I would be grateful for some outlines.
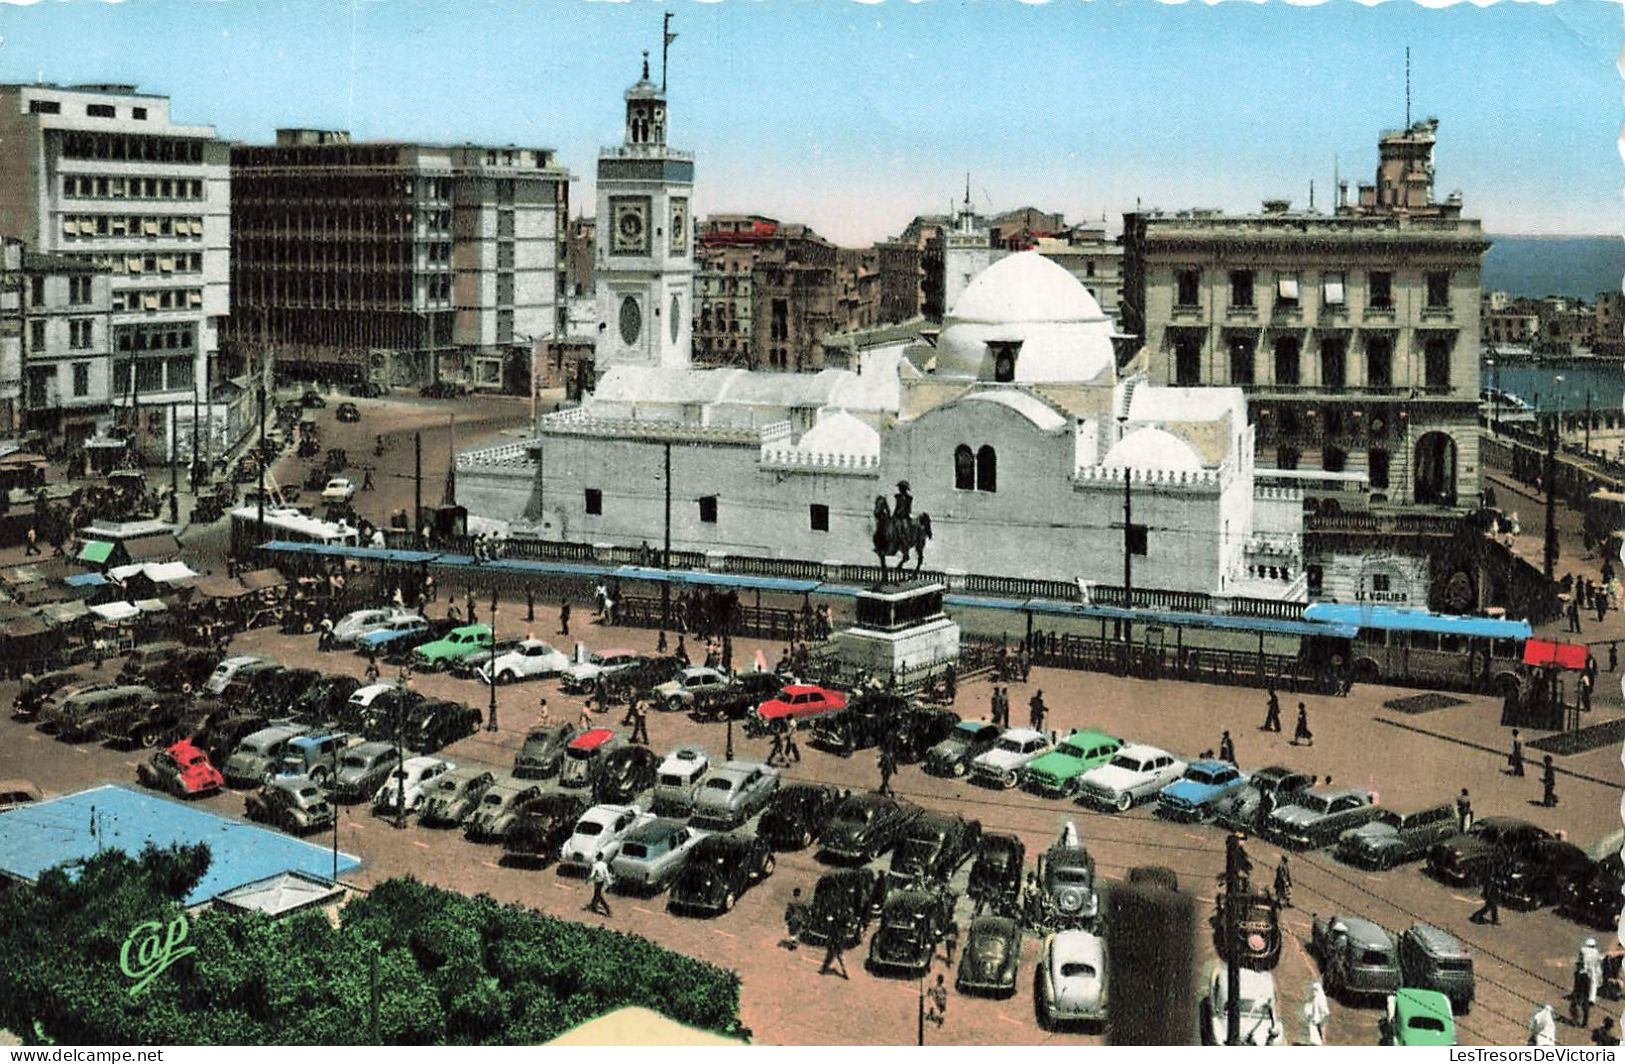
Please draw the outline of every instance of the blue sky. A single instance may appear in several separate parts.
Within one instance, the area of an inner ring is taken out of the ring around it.
[[[129,82],[171,97],[179,121],[213,123],[228,139],[267,142],[279,124],[350,128],[357,137],[551,145],[578,178],[572,197],[589,210],[597,147],[620,140],[621,93],[636,77],[641,49],[658,50],[661,11],[677,12],[671,71],[673,143],[698,154],[699,210],[753,211],[808,223],[838,242],[863,243],[899,231],[915,213],[944,210],[969,172],[980,209],[1036,204],[1081,219],[1144,206],[1249,209],[1275,195],[1327,203],[1336,157],[1345,176],[1370,181],[1378,132],[1404,122],[1404,47],[1412,47],[1414,115],[1439,117],[1438,193],[1462,190],[1468,211],[1496,233],[1618,233],[1621,229],[1621,5],[1597,0],[1424,8],[1403,0],[1370,7],[1342,0],[1307,9],[1277,2],[1167,5],[1146,0],[1056,0],[1043,6],[1000,0],[858,3],[848,0],[623,1],[549,0],[45,0],[0,6],[0,81]]]

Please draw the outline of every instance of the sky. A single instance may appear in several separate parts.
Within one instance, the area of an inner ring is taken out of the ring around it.
[[[1247,2],[1163,4],[1150,0],[936,0],[863,3],[856,0],[370,0],[3,0],[0,4],[0,81],[119,82],[171,97],[178,122],[213,124],[225,139],[269,143],[279,125],[350,129],[356,138],[551,146],[572,173],[574,210],[590,214],[597,149],[621,141],[624,90],[638,77],[641,49],[651,49],[658,78],[661,12],[676,12],[670,67],[671,144],[697,155],[696,211],[744,211],[807,223],[839,244],[865,244],[900,232],[915,214],[946,211],[969,185],[981,212],[1035,205],[1083,222],[1143,207],[1254,210],[1265,197],[1328,203],[1334,174],[1371,181],[1379,132],[1405,123],[1405,47],[1411,48],[1412,115],[1438,117],[1437,195],[1460,189],[1468,213],[1499,234],[1613,234],[1623,230],[1619,133],[1625,114],[1618,66],[1625,6],[1600,0],[1429,8],[1401,0],[1371,6],[1339,0],[1312,7]]]

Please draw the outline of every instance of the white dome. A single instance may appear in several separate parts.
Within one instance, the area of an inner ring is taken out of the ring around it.
[[[880,437],[876,429],[845,410],[825,411],[814,426],[802,435],[796,446],[798,450],[811,454],[831,454],[878,457],[880,451]]]
[[[1203,468],[1200,456],[1188,442],[1161,428],[1148,425],[1129,432],[1112,447],[1100,464],[1106,467],[1165,472],[1199,473]]]
[[[946,317],[936,359],[936,373],[940,376],[996,380],[994,353],[989,344],[1018,344],[1013,381],[1021,383],[1067,383],[1114,382],[1115,356],[1112,340],[1113,326],[1086,288],[1062,267],[1036,252],[1020,252],[1003,258],[974,278]]]

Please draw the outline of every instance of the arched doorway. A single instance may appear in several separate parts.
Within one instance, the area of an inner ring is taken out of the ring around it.
[[[1456,504],[1456,476],[1457,450],[1455,442],[1447,433],[1430,431],[1422,436],[1416,446],[1414,471],[1414,497],[1417,504],[1451,506]]]

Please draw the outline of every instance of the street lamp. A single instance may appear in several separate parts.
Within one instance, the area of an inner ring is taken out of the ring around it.
[[[498,731],[497,706],[496,641],[495,623],[498,611],[498,600],[496,588],[493,586],[490,613],[490,650],[488,670],[489,674],[489,702],[486,729],[489,733]]]
[[[1491,371],[1491,387],[1490,391],[1491,405],[1491,426],[1492,432],[1498,431],[1498,412],[1499,378],[1495,359],[1485,359],[1485,364]]]

